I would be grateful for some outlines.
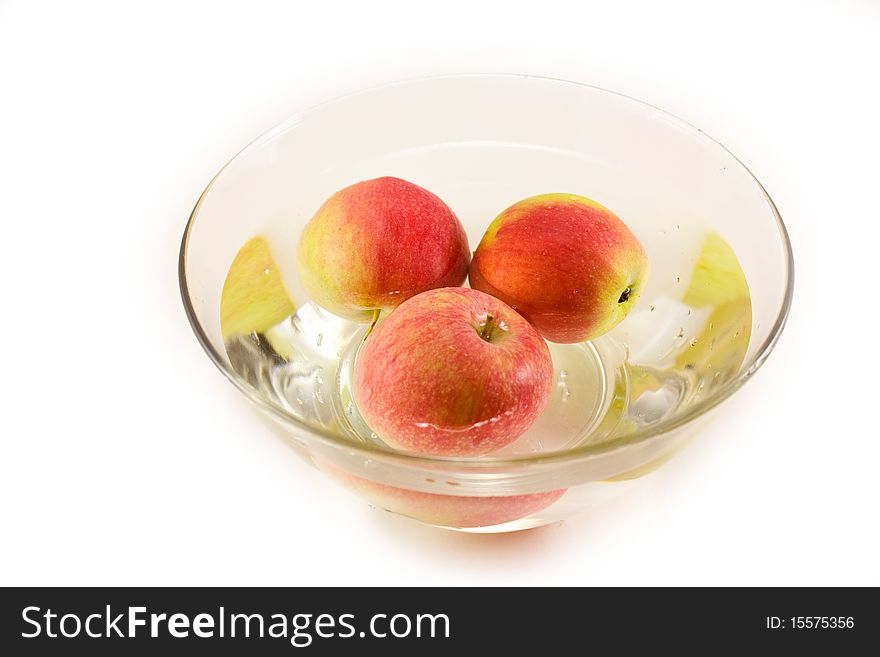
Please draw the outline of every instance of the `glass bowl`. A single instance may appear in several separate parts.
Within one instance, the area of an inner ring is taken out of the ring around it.
[[[531,76],[466,74],[395,83],[337,99],[297,115],[259,137],[224,166],[201,195],[185,228],[178,271],[184,306],[196,336],[214,363],[285,439],[311,463],[376,506],[440,527],[496,533],[552,523],[625,490],[628,482],[657,468],[686,443],[719,404],[737,390],[767,358],[783,328],[792,295],[793,259],[785,227],[765,189],[735,156],[696,128],[652,106],[615,93],[580,84]],[[476,458],[431,457],[397,451],[385,446],[361,419],[350,390],[351,366],[367,327],[332,316],[306,299],[297,279],[294,257],[299,232],[328,195],[356,181],[387,175],[405,178],[436,193],[458,214],[474,250],[491,219],[517,200],[540,193],[565,192],[591,197],[611,209],[627,223],[645,247],[651,263],[651,277],[631,314],[610,333],[586,344],[550,345],[555,367],[554,390],[546,411],[525,435],[499,452]]]

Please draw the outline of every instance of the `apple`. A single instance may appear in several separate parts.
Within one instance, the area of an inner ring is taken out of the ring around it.
[[[529,323],[506,304],[484,293],[466,288],[443,288],[416,295],[399,306],[369,334],[356,356],[353,391],[356,403],[368,425],[391,447],[429,455],[472,456],[485,454],[509,444],[526,431],[544,409],[551,390],[553,367],[547,345]]]
[[[298,245],[297,269],[304,290],[317,304],[342,317],[357,321],[374,321],[380,311],[389,311],[416,294],[435,288],[460,285],[466,277],[470,254],[465,232],[457,217],[441,199],[417,185],[395,177],[382,177],[357,183],[337,192],[325,201],[302,231]]]
[[[221,292],[220,309],[220,320],[221,332],[225,341],[237,335],[247,336],[253,333],[262,334],[295,312],[295,307],[287,292],[268,243],[265,238],[257,236],[245,243],[236,254],[229,269]]]
[[[738,373],[746,355],[750,341],[752,325],[752,306],[749,288],[745,275],[733,249],[719,234],[711,233],[705,238],[693,269],[688,286],[683,295],[682,302],[694,308],[709,308],[710,312],[701,330],[676,357],[677,368],[689,370],[702,379],[710,381],[714,386],[720,386]]]
[[[563,496],[567,489],[560,489],[533,493],[503,496],[460,496],[423,492],[380,483],[347,472],[323,462],[319,467],[345,486],[377,507],[433,525],[458,528],[472,528],[494,526],[520,519],[542,511]]]
[[[575,343],[595,338],[616,326],[636,303],[647,278],[648,262],[642,246],[625,224],[607,208],[585,197],[560,193],[535,196],[520,201],[503,211],[489,226],[474,255],[469,274],[470,286],[504,301],[528,320],[549,341],[559,343]]]

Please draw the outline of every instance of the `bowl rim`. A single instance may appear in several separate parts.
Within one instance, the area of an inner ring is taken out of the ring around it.
[[[488,467],[521,466],[531,464],[571,464],[591,459],[623,448],[657,439],[703,416],[726,400],[748,380],[765,362],[776,345],[786,324],[792,302],[794,285],[794,260],[790,236],[774,202],[763,185],[749,168],[720,142],[692,124],[656,106],[627,95],[589,84],[541,75],[502,73],[460,73],[413,77],[372,86],[335,97],[300,111],[262,133],[238,151],[222,166],[203,189],[188,218],[181,242],[178,261],[178,279],[183,306],[192,329],[201,345],[215,365],[242,394],[263,411],[284,424],[293,424],[299,432],[329,447],[372,458],[390,459],[402,464],[421,468],[443,466],[464,470],[482,470]],[[601,443],[587,444],[548,453],[498,457],[488,455],[476,457],[435,456],[403,452],[376,444],[357,443],[305,422],[255,393],[224,360],[214,347],[200,323],[190,299],[186,268],[189,239],[203,202],[215,183],[229,166],[242,155],[303,121],[306,116],[334,104],[385,89],[412,84],[463,78],[498,79],[534,79],[581,88],[621,98],[640,107],[653,110],[694,135],[720,148],[744,169],[757,186],[768,205],[779,232],[785,254],[784,279],[785,290],[781,305],[768,335],[750,360],[742,365],[739,374],[708,396],[691,405],[684,413],[665,422],[638,430]]]

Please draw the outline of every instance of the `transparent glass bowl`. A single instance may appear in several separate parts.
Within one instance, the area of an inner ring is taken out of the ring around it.
[[[626,483],[657,468],[688,441],[712,409],[738,389],[767,358],[784,325],[792,296],[793,262],[789,240],[779,214],[762,186],[730,152],[696,128],[650,105],[594,87],[533,76],[475,75],[438,77],[392,84],[340,98],[295,116],[261,136],[227,163],[205,189],[190,217],[181,246],[179,276],[184,305],[195,334],[215,364],[285,439],[313,464],[378,507],[439,526],[470,531],[511,531],[550,523],[626,489]],[[554,393],[546,412],[523,438],[499,452],[478,458],[440,458],[396,452],[375,439],[354,408],[347,377],[365,327],[342,321],[310,303],[298,284],[293,260],[299,232],[328,195],[356,181],[386,175],[402,177],[435,192],[459,215],[474,250],[490,221],[513,202],[539,193],[566,192],[588,196],[614,210],[638,236],[651,260],[652,275],[636,307],[616,329],[589,344],[551,347],[556,368]],[[226,337],[221,327],[221,296],[228,271],[240,248],[259,236],[297,312],[266,333]]]

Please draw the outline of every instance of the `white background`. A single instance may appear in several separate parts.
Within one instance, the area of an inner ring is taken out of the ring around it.
[[[878,382],[878,266],[880,262],[880,3],[869,0],[693,2],[512,2],[257,2],[44,3],[0,1],[0,368],[0,584],[314,584],[880,584]],[[402,78],[448,72],[516,72],[574,79],[629,94],[680,115],[720,140],[751,168],[773,196],[792,234],[797,268],[794,310],[778,348],[752,382],[725,404],[700,440],[610,508],[572,518],[560,526],[506,536],[470,536],[436,530],[374,510],[309,467],[270,433],[203,354],[184,317],[175,278],[179,241],[189,211],[211,175],[246,142],[299,109],[344,92]]]

